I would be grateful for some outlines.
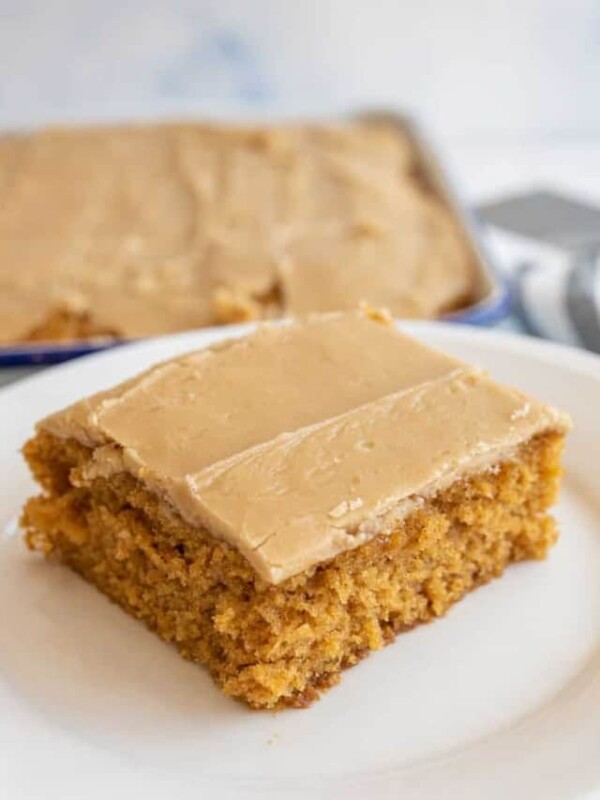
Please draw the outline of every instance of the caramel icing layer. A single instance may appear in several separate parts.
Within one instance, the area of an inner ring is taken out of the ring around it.
[[[26,338],[54,314],[64,312],[91,318],[97,329],[123,337],[152,335],[254,317],[356,308],[361,300],[388,307],[396,316],[434,316],[469,297],[474,283],[472,263],[455,222],[445,207],[415,179],[412,147],[398,132],[383,124],[349,123],[329,126],[295,126],[255,129],[183,124],[72,130],[48,130],[28,136],[0,139],[0,343]]]
[[[287,326],[265,325],[252,335],[168,361],[111,390],[96,395],[43,420],[39,427],[63,438],[73,437],[94,449],[93,459],[79,479],[84,483],[125,469],[166,498],[183,517],[237,547],[264,579],[275,584],[386,531],[427,496],[465,474],[487,468],[512,455],[516,447],[536,433],[548,429],[567,430],[567,417],[513,389],[501,387],[480,372],[404,336],[382,316],[356,312],[325,315]]]

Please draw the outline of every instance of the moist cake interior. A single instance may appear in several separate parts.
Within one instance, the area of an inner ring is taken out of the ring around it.
[[[471,589],[501,575],[507,565],[525,559],[543,559],[556,538],[555,524],[547,512],[557,493],[562,435],[551,433],[539,435],[520,449],[516,457],[494,470],[460,481],[426,502],[392,531],[274,587],[260,578],[237,550],[186,522],[130,476],[122,474],[111,479],[97,478],[90,487],[75,488],[68,477],[89,462],[91,451],[76,442],[43,434],[26,446],[25,457],[47,493],[28,502],[23,519],[29,547],[68,565],[177,648],[183,656],[206,666],[222,690],[256,708],[303,707],[340,679],[340,671],[393,640],[396,634],[442,615]]]

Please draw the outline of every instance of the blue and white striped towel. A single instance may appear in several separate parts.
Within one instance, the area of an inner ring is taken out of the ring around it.
[[[515,311],[522,324],[531,332],[544,337],[583,347],[600,354],[600,252],[575,255],[565,259],[565,263],[558,269],[543,263],[526,263],[517,268],[514,278],[514,289]]]
[[[529,241],[525,244],[523,239],[495,232],[492,236],[492,251],[497,254],[500,264],[504,265],[513,289],[514,315],[528,332],[542,337],[585,348],[600,354],[600,248],[591,248],[586,251],[571,252]]]

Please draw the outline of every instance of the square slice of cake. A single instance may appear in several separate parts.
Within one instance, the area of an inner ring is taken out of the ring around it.
[[[223,691],[258,708],[306,705],[337,680],[341,670],[392,640],[397,633],[441,615],[470,590],[498,575],[513,561],[543,558],[556,538],[555,524],[547,512],[558,491],[562,442],[570,424],[566,415],[519,392],[496,384],[484,373],[425,346],[399,332],[385,316],[364,311],[326,315],[283,326],[265,325],[250,335],[173,359],[42,420],[23,452],[44,492],[27,503],[22,519],[29,547],[68,565],[194,661],[206,665]]]

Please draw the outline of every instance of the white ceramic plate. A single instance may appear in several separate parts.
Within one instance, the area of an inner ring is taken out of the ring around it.
[[[590,355],[507,335],[437,324],[405,325],[427,342],[487,368],[496,376],[570,411],[576,424],[567,449],[565,486],[558,512],[563,536],[548,561],[512,567],[503,579],[472,593],[442,620],[399,637],[395,643],[344,674],[342,683],[309,710],[258,714],[221,695],[202,669],[181,660],[176,653],[67,570],[27,553],[15,535],[0,536],[0,796],[4,800],[127,797],[195,799],[332,797],[381,798],[592,798],[600,786],[600,360]],[[138,343],[58,367],[0,392],[0,521],[10,525],[33,486],[17,452],[37,417],[134,373],[155,361],[237,332],[221,329]]]

